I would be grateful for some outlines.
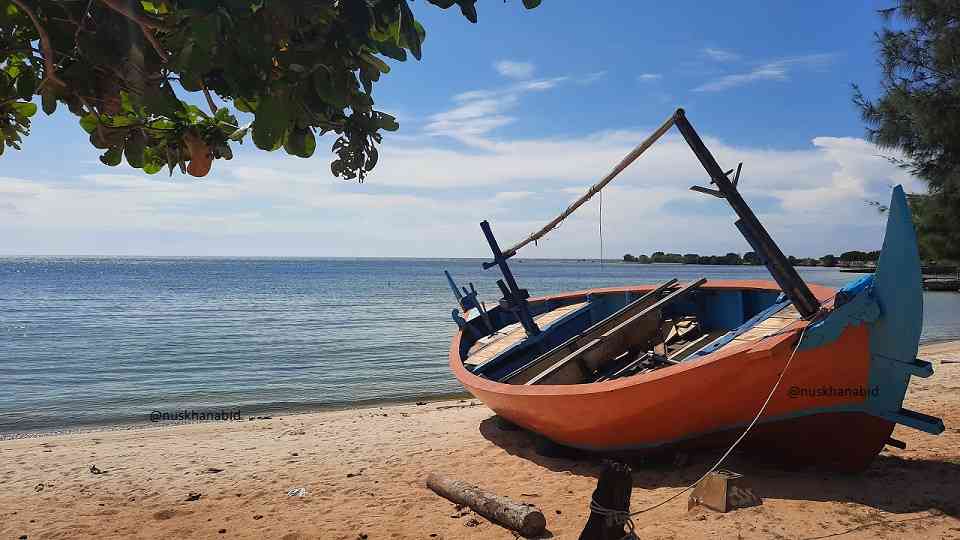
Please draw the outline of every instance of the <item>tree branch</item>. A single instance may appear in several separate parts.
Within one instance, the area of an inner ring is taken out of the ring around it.
[[[42,50],[45,70],[44,77],[41,86],[47,81],[52,81],[62,86],[67,86],[56,74],[55,61],[55,55],[49,35],[34,12],[21,0],[11,0],[14,4],[28,16],[39,34],[39,38]]]
[[[218,109],[213,101],[210,93],[208,89],[205,84],[202,84],[202,91],[206,99],[206,101],[210,110],[215,115]]]
[[[98,0],[102,3],[116,12],[122,15],[139,26],[146,40],[151,44],[158,55],[164,63],[168,62],[169,57],[152,31],[155,29],[165,30],[169,28],[161,22],[135,12],[125,0]]]
[[[165,23],[136,12],[130,7],[130,3],[125,0],[98,0],[103,4],[134,22],[143,28],[165,30],[170,29]]]

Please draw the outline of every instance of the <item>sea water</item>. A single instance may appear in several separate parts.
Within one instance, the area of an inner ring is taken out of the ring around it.
[[[0,434],[149,422],[155,412],[167,415],[189,412],[257,415],[449,396],[463,390],[447,369],[448,346],[455,328],[449,312],[457,305],[442,272],[448,269],[462,286],[472,281],[488,304],[496,303],[498,270],[481,270],[481,260],[406,259],[112,258],[0,258]],[[674,277],[684,281],[699,277],[735,279],[771,279],[763,267],[628,264],[579,261],[513,259],[511,263],[520,285],[536,295],[604,286],[662,282]],[[960,338],[960,293],[925,293],[924,341]],[[859,276],[824,268],[803,268],[799,271],[808,282],[837,287]]]

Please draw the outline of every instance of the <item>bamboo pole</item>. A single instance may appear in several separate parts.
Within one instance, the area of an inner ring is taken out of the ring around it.
[[[674,113],[651,135],[639,144],[618,163],[605,177],[591,187],[585,194],[570,205],[558,216],[538,231],[513,246],[504,252],[504,257],[508,258],[516,254],[518,250],[530,243],[538,240],[554,229],[561,222],[601,190],[667,132],[674,124],[676,113]]]

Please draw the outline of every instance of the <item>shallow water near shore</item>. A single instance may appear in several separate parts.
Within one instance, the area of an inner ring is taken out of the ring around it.
[[[449,396],[463,391],[446,367],[447,346],[455,328],[449,313],[456,305],[442,273],[446,268],[462,286],[472,281],[490,305],[497,299],[496,270],[482,271],[479,260],[401,259],[0,258],[0,433],[57,430],[99,425],[149,422],[151,413],[238,411],[244,416]],[[730,279],[770,279],[764,268],[684,265],[652,265],[521,259],[511,264],[520,284],[536,295],[593,287],[659,282],[675,277],[683,281],[700,276]],[[925,292],[923,341],[960,339],[960,293]],[[837,287],[859,276],[824,268],[803,268],[799,271],[808,282]]]

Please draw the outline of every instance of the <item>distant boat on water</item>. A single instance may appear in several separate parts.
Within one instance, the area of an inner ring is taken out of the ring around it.
[[[449,367],[463,386],[503,418],[560,445],[605,452],[725,446],[742,438],[744,447],[779,460],[849,471],[864,469],[886,445],[903,448],[905,444],[890,438],[897,423],[937,435],[945,429],[941,419],[902,408],[904,396],[912,376],[927,377],[934,373],[930,363],[916,358],[922,322],[921,270],[915,234],[903,190],[898,186],[893,190],[883,248],[876,271],[837,290],[804,284],[737,190],[741,167],[724,173],[702,141],[681,109],[554,221],[503,252],[486,220],[481,226],[494,257],[484,268],[498,267],[504,278],[496,282],[504,297],[488,311],[473,289],[460,288],[447,276],[461,308],[452,312],[459,329],[450,343]],[[522,247],[541,238],[602,188],[672,127],[676,125],[717,188],[695,186],[690,189],[726,200],[738,216],[736,225],[772,274],[774,281],[705,280],[591,289],[533,298],[517,284],[507,261]]]
[[[946,278],[923,278],[923,289],[930,291],[949,291],[960,292],[960,279]]]

